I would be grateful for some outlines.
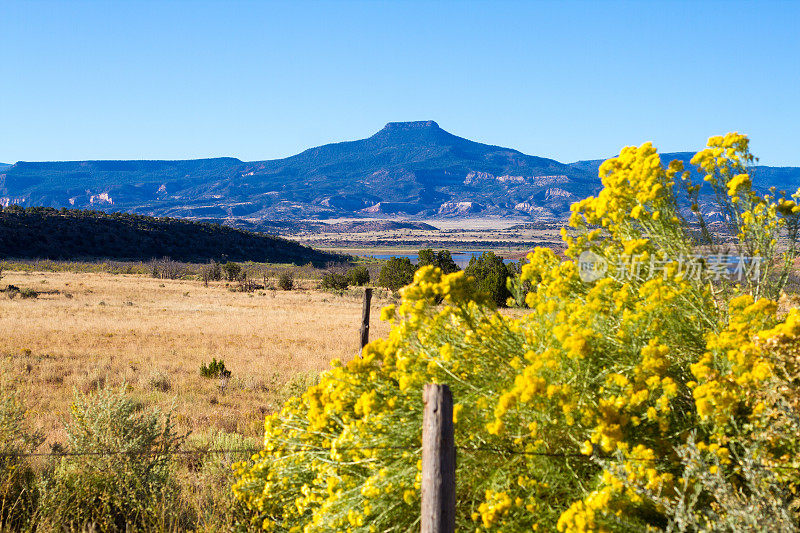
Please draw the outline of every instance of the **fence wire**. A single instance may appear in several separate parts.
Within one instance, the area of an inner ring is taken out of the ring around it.
[[[114,450],[83,452],[60,451],[40,452],[0,452],[0,458],[59,457],[114,456],[199,456],[221,454],[242,454],[259,455],[263,452],[265,456],[276,453],[294,454],[304,452],[328,452],[388,451],[421,453],[421,446],[368,446],[323,448],[311,446],[294,445],[294,446],[275,447],[268,450],[262,447],[221,449],[157,450],[136,451]],[[676,461],[663,458],[629,458],[612,455],[593,453],[588,455],[578,452],[555,452],[524,450],[489,446],[455,446],[455,450],[466,453],[476,452],[493,454],[499,456],[521,456],[585,460],[589,461],[604,460],[622,460],[626,462],[668,465],[678,465]],[[791,470],[800,470],[800,466],[766,465],[752,465],[770,469]]]

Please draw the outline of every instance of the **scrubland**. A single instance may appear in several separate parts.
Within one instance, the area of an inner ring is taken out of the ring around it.
[[[354,289],[339,295],[311,290],[316,281],[301,281],[299,291],[262,290],[250,293],[232,292],[224,282],[211,282],[208,287],[195,280],[162,280],[140,275],[93,273],[4,271],[1,284],[35,289],[40,295],[34,299],[0,297],[0,350],[4,385],[18,392],[25,404],[29,423],[47,436],[43,448],[64,441],[63,427],[75,392],[87,393],[104,386],[126,383],[131,393],[150,405],[173,411],[178,430],[198,434],[218,430],[260,438],[265,414],[277,410],[285,398],[304,389],[334,358],[349,360],[357,353],[363,291]],[[232,374],[228,381],[201,377],[199,367],[214,358],[223,360]],[[389,328],[378,320],[379,309],[387,300],[373,297],[371,336],[384,336]]]

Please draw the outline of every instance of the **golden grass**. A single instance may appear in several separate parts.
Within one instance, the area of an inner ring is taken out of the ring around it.
[[[145,276],[57,272],[4,272],[2,284],[60,293],[42,294],[36,299],[9,298],[0,293],[0,354],[4,355],[3,382],[19,391],[28,408],[31,425],[46,432],[49,442],[63,441],[62,428],[75,390],[87,392],[100,385],[125,382],[148,403],[174,410],[179,429],[200,432],[214,428],[255,436],[261,435],[264,414],[276,410],[289,393],[297,392],[334,358],[350,359],[357,353],[361,311],[361,293],[354,291],[343,296],[306,289],[288,292],[267,290],[254,293],[230,292],[222,282],[205,287],[198,281],[153,279]],[[222,359],[233,376],[223,389],[219,380],[200,377],[199,367],[213,358]],[[377,319],[379,308],[387,302],[373,299],[371,337],[385,336],[389,327]]]

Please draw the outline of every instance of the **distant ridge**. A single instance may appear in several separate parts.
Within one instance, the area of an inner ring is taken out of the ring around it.
[[[755,185],[763,189],[773,186],[791,193],[795,192],[800,186],[800,167],[779,167],[756,165],[752,170]],[[685,168],[695,174],[695,178],[699,178],[694,167],[690,162],[695,152],[673,152],[659,154],[664,165],[674,160],[682,161]],[[597,175],[600,165],[605,161],[602,159],[581,161],[570,164],[576,168]]]
[[[0,205],[48,206],[129,212],[182,218],[224,220],[237,225],[259,227],[262,221],[339,218],[430,218],[509,217],[532,222],[564,221],[571,203],[597,192],[601,186],[597,171],[602,160],[589,160],[566,164],[544,157],[523,154],[517,150],[475,142],[446,132],[434,120],[389,123],[368,138],[318,146],[284,159],[244,162],[232,157],[180,161],[114,161],[20,162],[0,170]],[[800,168],[757,167],[755,184],[795,190],[800,183]],[[688,159],[692,154],[674,153],[663,156]]]

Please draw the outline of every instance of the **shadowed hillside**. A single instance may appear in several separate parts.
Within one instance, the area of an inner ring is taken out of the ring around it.
[[[14,206],[0,210],[0,258],[87,259],[99,258],[145,260],[167,256],[174,260],[190,262],[204,262],[212,259],[220,260],[323,265],[328,262],[347,260],[344,256],[326,253],[280,238],[209,223],[199,223],[177,219],[152,217],[120,213],[108,214],[96,211],[64,210],[59,211],[51,208],[23,208]]]

